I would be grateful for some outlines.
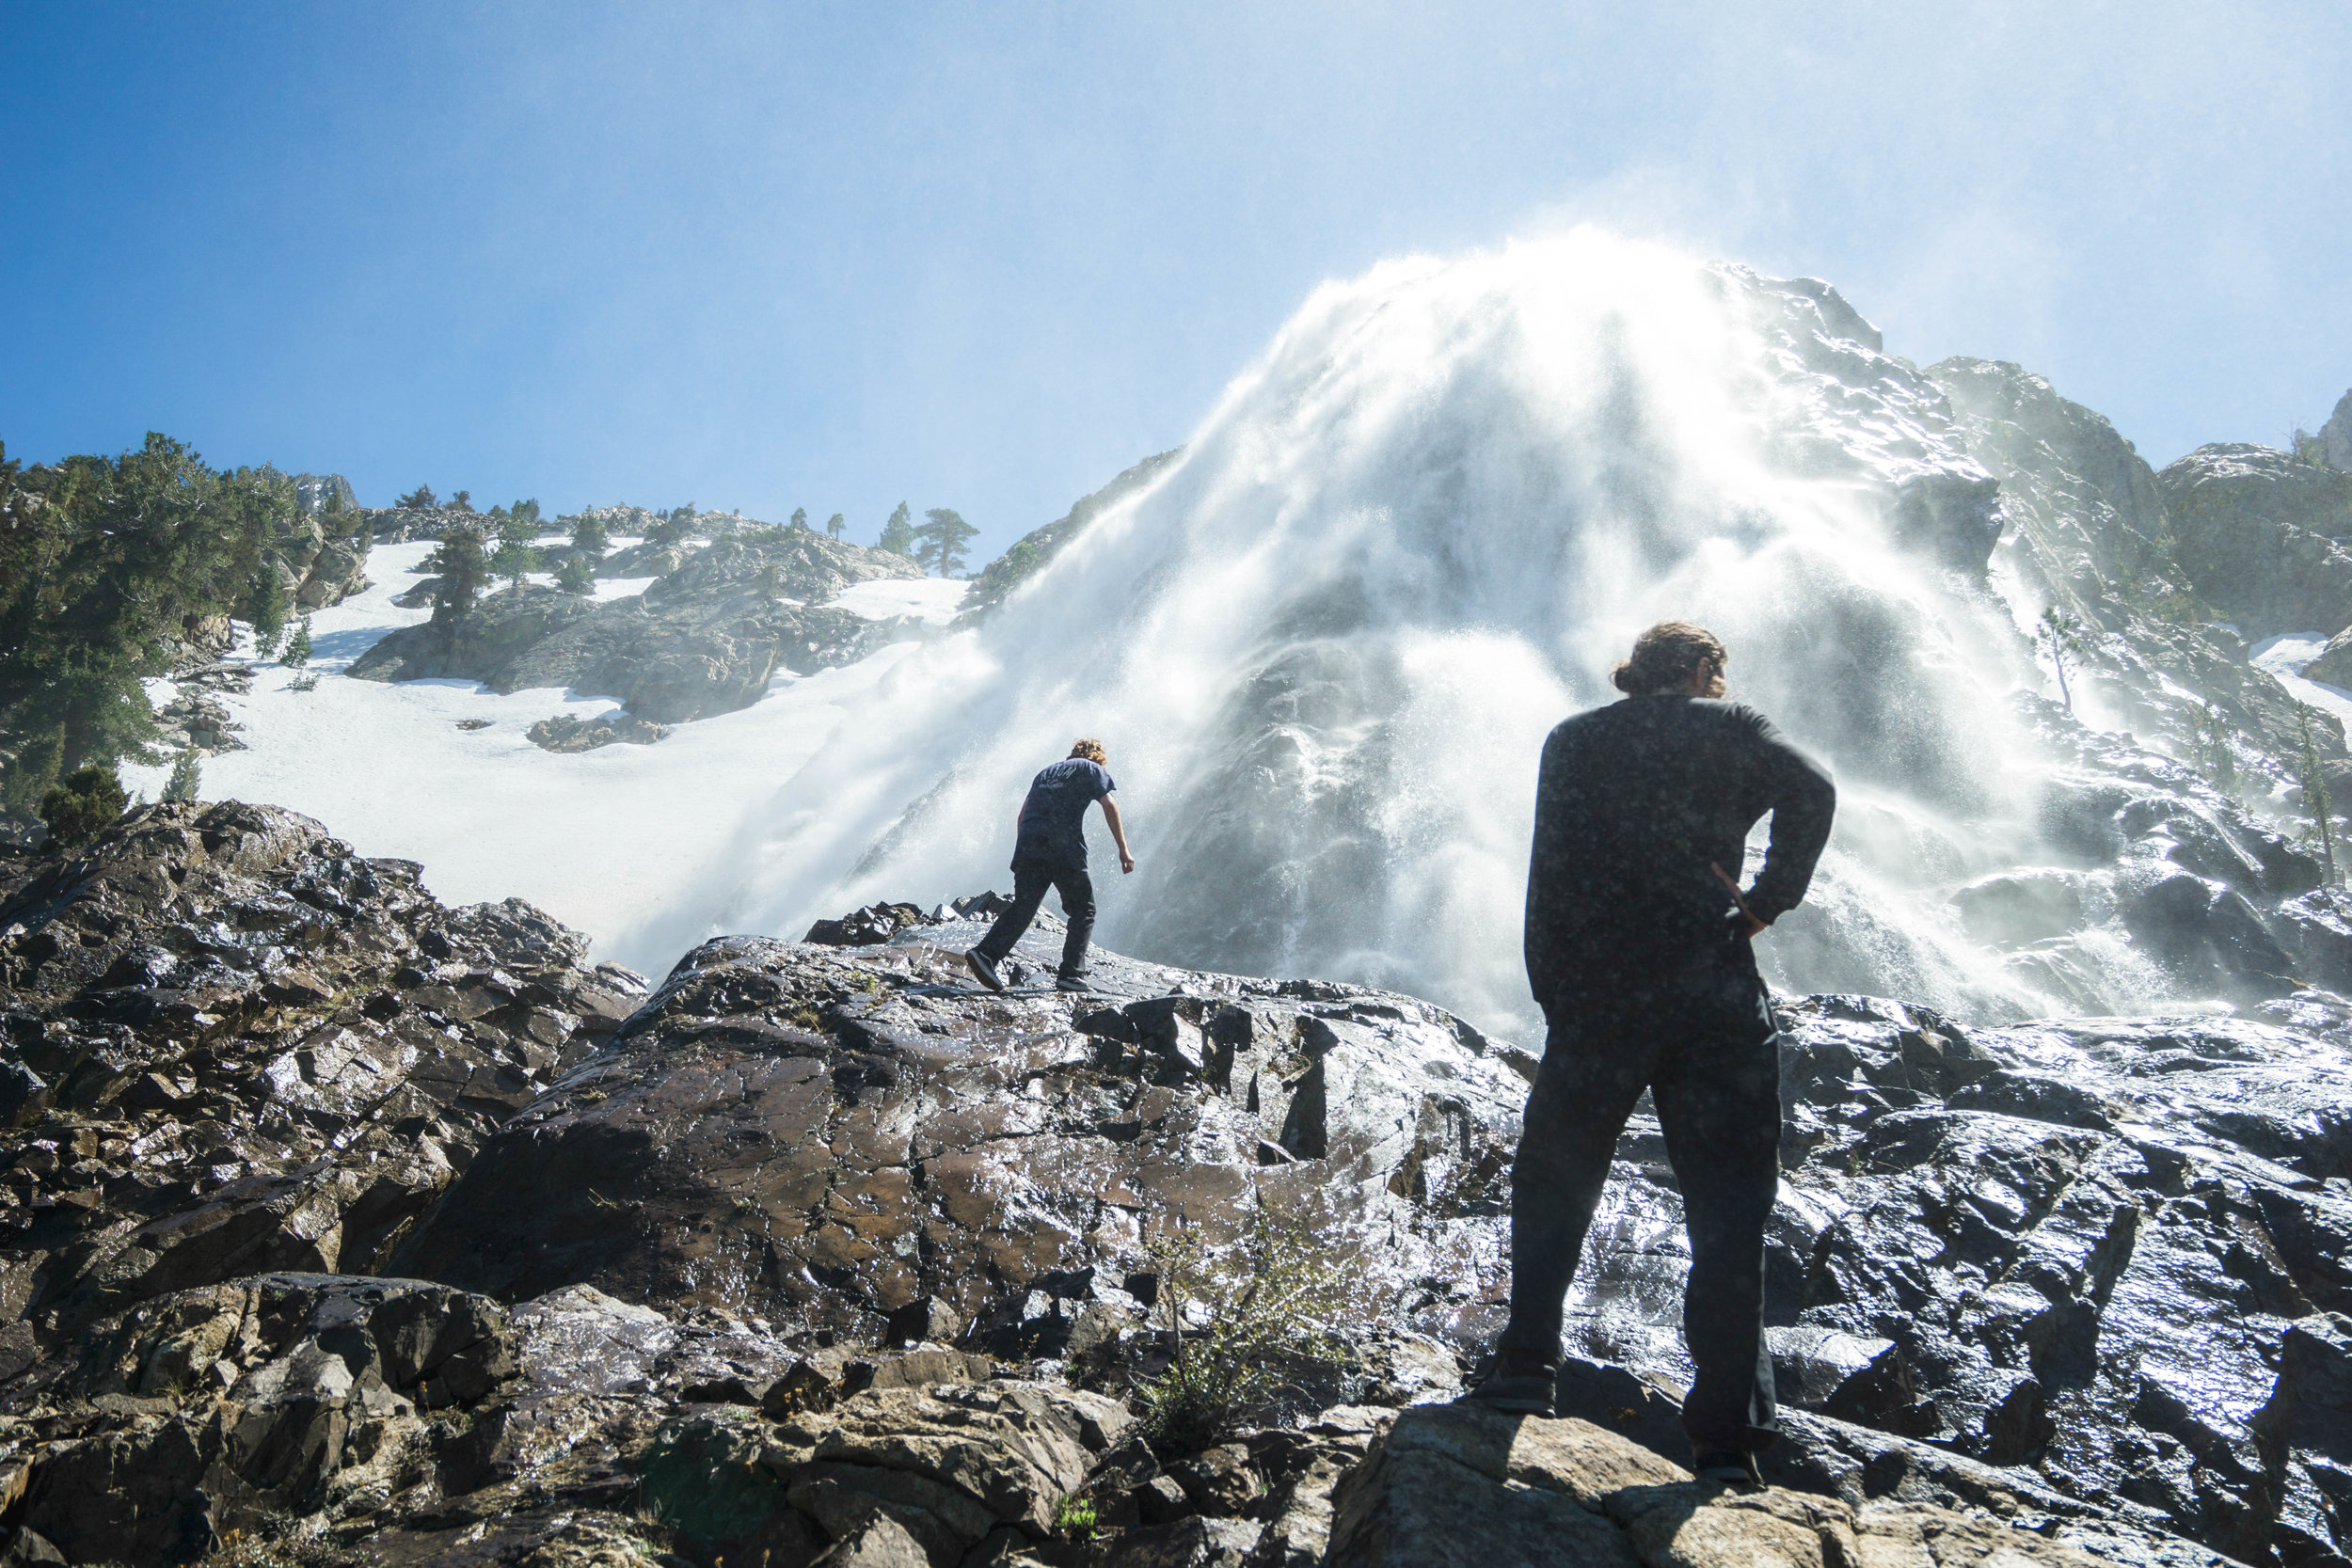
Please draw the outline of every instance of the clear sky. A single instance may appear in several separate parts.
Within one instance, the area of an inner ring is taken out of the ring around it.
[[[122,449],[154,428],[192,440],[212,461],[343,471],[372,505],[419,483],[562,509],[611,500],[849,515],[851,538],[870,540],[893,504],[952,505],[982,529],[981,560],[1136,459],[1178,441],[1316,282],[1404,251],[1454,251],[1590,220],[1772,271],[1828,277],[1919,362],[1959,352],[2021,360],[2107,416],[2159,466],[2205,440],[2280,441],[2352,388],[2352,4],[1967,3],[1124,4],[167,4],[0,0],[0,436],[14,457]]]

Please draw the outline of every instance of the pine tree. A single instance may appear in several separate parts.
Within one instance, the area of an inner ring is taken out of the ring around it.
[[[2036,625],[2035,639],[2038,651],[2052,662],[2060,689],[2062,701],[2068,712],[2072,712],[2071,691],[2067,677],[2069,657],[2077,659],[2089,650],[2082,637],[2080,624],[2055,605],[2045,609]]]
[[[914,550],[914,536],[908,504],[902,500],[885,523],[879,539],[877,547],[912,558]]]
[[[796,530],[806,531],[809,527],[805,508],[796,507],[791,516],[789,526]]]
[[[498,547],[490,556],[487,564],[489,575],[516,588],[522,586],[531,573],[540,569],[540,553],[530,545],[514,539],[502,539]]]
[[[555,586],[566,594],[581,595],[594,594],[596,588],[595,569],[586,556],[574,554],[565,558],[555,573]]]
[[[482,534],[470,529],[454,529],[445,535],[438,548],[423,562],[426,570],[438,574],[440,579],[435,590],[436,619],[459,618],[471,611],[487,573],[487,561]]]
[[[400,509],[435,510],[438,507],[437,497],[429,485],[421,484],[416,490],[396,499],[395,507]]]
[[[306,664],[312,652],[311,617],[306,613],[297,624],[281,655],[280,662],[290,668],[299,668]]]
[[[942,578],[953,578],[965,567],[964,546],[979,531],[949,508],[933,508],[926,511],[927,523],[912,531],[915,546],[913,557],[921,564]]]
[[[448,510],[469,514],[473,512],[468,490],[460,489],[453,494],[448,504]]]
[[[610,547],[609,534],[602,517],[595,512],[579,514],[574,519],[571,540],[575,549],[585,552],[592,558],[591,564],[601,559]]]
[[[2237,786],[2236,759],[2228,720],[2209,698],[2201,707],[2191,711],[2193,738],[2199,760],[2209,783],[2221,793],[2234,798]]]
[[[274,657],[287,623],[289,608],[288,596],[275,562],[264,562],[258,576],[250,604],[249,616],[254,631],[256,651],[263,657]]]
[[[535,499],[515,500],[507,509],[509,516],[527,521],[535,529],[541,518],[541,509]]]
[[[844,515],[837,512],[829,517],[826,526],[826,531],[832,538],[838,539],[845,533],[846,525]]]
[[[161,797],[163,800],[192,802],[198,800],[200,785],[200,768],[195,748],[189,746],[179,753]]]

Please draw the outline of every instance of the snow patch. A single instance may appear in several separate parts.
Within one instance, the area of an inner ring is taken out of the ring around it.
[[[2313,707],[2334,714],[2352,734],[2352,690],[2306,679],[2301,672],[2319,657],[2329,641],[2328,634],[2317,632],[2293,632],[2267,638],[2254,644],[2249,651],[2249,662],[2272,674],[2293,696]]]
[[[852,584],[828,603],[869,619],[882,620],[913,615],[930,625],[946,625],[955,618],[971,586],[965,581],[925,578],[920,579],[880,579]]]
[[[674,944],[656,952],[628,941],[774,800],[779,785],[829,739],[851,706],[865,708],[915,643],[891,645],[853,666],[772,681],[767,697],[748,709],[673,728],[662,741],[557,756],[528,741],[530,725],[561,713],[589,719],[619,708],[619,702],[546,688],[501,695],[468,680],[422,680],[394,685],[349,678],[343,670],[386,633],[430,617],[391,604],[435,541],[378,546],[368,562],[373,587],[312,616],[314,652],[308,672],[257,660],[250,693],[220,697],[247,749],[202,762],[201,798],[278,804],[312,816],[364,854],[421,862],[426,887],[450,905],[520,895],[597,940],[598,956],[660,974],[679,956]],[[154,799],[167,781],[169,763],[121,768],[126,784]],[[250,630],[240,626],[237,657],[253,657]],[[305,673],[319,677],[309,692],[293,689]],[[165,701],[168,681],[150,686]]]

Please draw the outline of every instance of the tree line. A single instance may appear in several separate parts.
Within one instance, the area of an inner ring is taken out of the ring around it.
[[[0,449],[0,802],[19,810],[36,805],[67,775],[128,758],[156,764],[156,722],[143,682],[165,675],[204,621],[229,616],[283,632],[289,610],[278,546],[295,532],[302,515],[293,478],[272,467],[214,468],[183,442],[151,432],[139,448],[115,456],[75,455],[52,465],[23,466]],[[331,494],[320,521],[326,535],[366,549],[367,517]]]
[[[909,503],[901,501],[884,523],[875,546],[910,558],[933,575],[953,578],[968,571],[968,545],[980,531],[950,508],[929,508],[921,524],[914,522]],[[539,569],[532,546],[540,515],[536,501],[517,501],[510,508],[492,507],[483,527],[485,546],[496,544],[488,563],[488,578],[519,583],[525,574]],[[649,514],[656,520],[645,536],[660,545],[687,538],[698,513],[691,503]],[[398,508],[473,512],[469,490],[457,490],[444,503],[428,485],[421,484],[395,500]],[[848,531],[844,513],[835,512],[824,522],[823,531],[836,540]],[[806,508],[796,506],[787,527],[814,531]],[[600,521],[595,550],[606,547]],[[574,548],[584,547],[575,536]]]

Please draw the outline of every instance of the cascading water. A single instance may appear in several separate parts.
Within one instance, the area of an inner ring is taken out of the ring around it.
[[[1030,774],[1083,734],[1106,741],[1142,866],[1132,879],[1097,868],[1107,944],[1189,966],[1362,980],[1419,993],[1522,1037],[1534,1030],[1518,939],[1535,760],[1545,731],[1567,713],[1614,697],[1606,673],[1642,626],[1666,617],[1702,621],[1726,639],[1733,695],[1756,704],[1836,769],[1841,820],[1809,901],[1766,942],[1768,970],[1785,988],[1900,994],[1972,1018],[2075,1009],[1961,936],[1940,889],[2032,857],[2040,750],[2003,699],[2036,676],[2010,613],[1982,578],[1991,483],[1955,441],[1939,395],[1820,284],[1781,284],[1587,230],[1461,260],[1400,260],[1317,292],[1154,483],[1107,511],[985,625],[918,651],[791,781],[646,946],[722,928],[785,931],[876,896],[939,898],[1005,882],[1013,811]],[[2109,1006],[2143,1001],[2154,974],[2120,943],[2075,952]]]

